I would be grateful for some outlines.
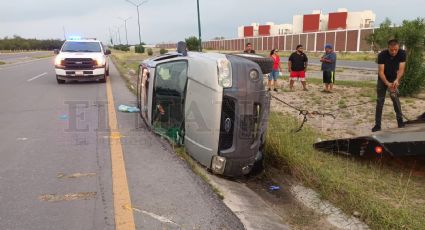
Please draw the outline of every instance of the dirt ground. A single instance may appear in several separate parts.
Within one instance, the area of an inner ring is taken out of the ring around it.
[[[279,92],[273,92],[273,95],[286,102],[298,108],[310,111],[310,112],[317,111],[323,113],[330,113],[334,115],[335,119],[330,116],[309,116],[307,123],[321,131],[326,137],[333,138],[347,138],[355,136],[370,135],[371,129],[374,125],[374,118],[376,102],[375,90],[372,88],[365,88],[335,85],[333,94],[322,92],[323,86],[319,84],[308,84],[309,91],[302,91],[299,81],[295,83],[295,91],[289,91],[289,82],[286,80],[278,80],[278,86]],[[410,119],[414,119],[425,111],[425,100],[417,98],[401,98],[402,109],[405,116]],[[391,99],[388,94],[385,103],[382,121],[382,128],[384,129],[396,127],[397,125]],[[301,122],[304,116],[298,116],[299,112],[277,101],[272,99],[271,110],[289,113],[299,118]],[[350,107],[361,103],[363,105]]]

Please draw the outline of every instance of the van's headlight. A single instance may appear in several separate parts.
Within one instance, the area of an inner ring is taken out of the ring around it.
[[[58,56],[55,58],[55,67],[56,67],[60,68],[64,66],[63,64],[64,60],[64,59]]]
[[[99,58],[95,58],[96,66],[99,67],[104,67],[106,63],[106,59],[103,57],[97,57]]]
[[[219,59],[218,61],[217,59],[218,75],[218,84],[224,88],[228,88],[232,87],[232,82],[231,65],[230,61],[226,59]]]
[[[259,74],[257,70],[253,69],[252,69],[249,74],[250,74],[250,79],[254,81],[260,80],[259,79]]]

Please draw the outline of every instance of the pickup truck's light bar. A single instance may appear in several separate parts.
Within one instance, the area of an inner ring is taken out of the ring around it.
[[[224,88],[228,88],[232,87],[232,81],[231,68],[231,64],[229,60],[225,59],[219,59],[218,61],[217,59],[218,78],[218,84]]]
[[[83,38],[80,36],[71,36],[67,39],[70,40],[80,40]]]

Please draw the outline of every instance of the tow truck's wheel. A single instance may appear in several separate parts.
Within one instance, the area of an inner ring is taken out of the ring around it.
[[[103,78],[99,80],[99,82],[104,83],[106,83],[107,75],[106,73]]]
[[[250,54],[238,54],[238,56],[248,59],[256,63],[260,66],[261,69],[263,74],[268,74],[273,71],[273,66],[274,62],[272,58],[266,58],[258,55]]]
[[[57,75],[56,77],[58,85],[59,84],[63,84],[67,81],[59,79]]]

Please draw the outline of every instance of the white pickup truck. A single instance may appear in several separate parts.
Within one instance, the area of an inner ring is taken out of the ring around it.
[[[106,49],[101,42],[95,39],[74,39],[70,40],[66,40],[60,50],[55,50],[56,57],[55,60],[55,68],[57,83],[62,84],[66,82],[66,80],[83,81],[95,81],[106,82],[106,79],[109,74],[109,58],[110,50]]]

